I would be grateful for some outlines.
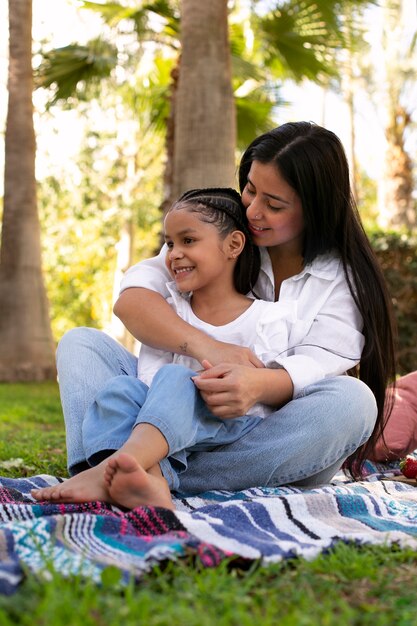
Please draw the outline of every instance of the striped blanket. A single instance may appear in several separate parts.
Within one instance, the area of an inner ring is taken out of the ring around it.
[[[206,566],[214,566],[226,557],[233,556],[269,563],[296,557],[310,559],[341,541],[362,544],[384,544],[417,549],[417,487],[396,480],[397,468],[375,466],[367,463],[367,477],[358,483],[349,482],[339,473],[330,485],[312,489],[290,488],[257,488],[239,492],[213,491],[194,497],[177,497],[175,513],[162,508],[140,507],[127,512],[100,502],[81,504],[38,504],[31,497],[30,488],[56,484],[57,478],[45,475],[16,479],[0,478],[0,594],[12,594],[27,575],[48,576],[52,568],[66,576],[79,575],[101,582],[104,570],[110,566],[118,568],[121,583],[126,582],[132,574],[137,580],[160,561],[192,555]]]

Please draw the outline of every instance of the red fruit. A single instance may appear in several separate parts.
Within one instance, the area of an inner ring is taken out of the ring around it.
[[[400,469],[403,475],[409,478],[417,478],[417,458],[411,456],[407,456],[400,461]]]

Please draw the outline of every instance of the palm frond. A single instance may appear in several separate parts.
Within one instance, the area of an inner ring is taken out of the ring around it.
[[[276,125],[273,114],[277,107],[282,106],[286,104],[280,93],[280,87],[268,80],[258,84],[252,82],[252,88],[247,88],[243,96],[239,94],[240,88],[235,91],[235,100],[237,120],[237,145],[239,149],[243,150],[256,136],[269,130]]]
[[[109,27],[114,28],[120,25],[123,20],[132,21],[139,40],[150,31],[163,32],[168,39],[178,39],[179,35],[179,20],[180,22],[178,3],[174,0],[151,0],[142,4],[139,8],[136,6],[126,6],[117,2],[112,2],[100,3],[89,0],[83,0],[82,7],[96,12],[100,14],[103,20]],[[157,27],[152,20],[152,14],[158,16],[162,20],[161,24]]]
[[[359,9],[371,3],[364,0],[335,0],[288,0],[284,2],[275,2],[271,10],[265,15],[256,17],[257,42],[259,53],[271,69],[279,75],[290,77],[297,81],[307,78],[320,82],[337,75],[335,55],[346,46],[352,48],[355,44],[363,41],[363,32]]]
[[[252,61],[246,59],[241,56],[237,56],[233,54],[231,58],[232,66],[233,84],[241,84],[243,81],[248,80],[264,81],[266,78],[266,74],[265,69]]]
[[[166,121],[169,115],[170,102],[169,101],[169,89],[171,82],[171,73],[174,62],[174,60],[159,57],[154,59],[152,70],[145,76],[139,77],[137,81],[132,83],[125,83],[119,87],[118,91],[124,102],[131,111],[133,111],[137,118],[141,120],[141,135],[145,134],[149,131],[159,133],[165,133],[166,127]]]
[[[89,83],[96,83],[103,79],[109,77],[118,60],[117,48],[112,44],[100,38],[90,41],[85,45],[73,44],[44,53],[42,61],[34,73],[35,88],[53,88],[53,94],[51,105],[60,100],[64,100],[76,94],[82,82],[85,87]]]
[[[118,2],[107,2],[105,3],[95,2],[88,0],[83,0],[81,4],[82,8],[91,10],[100,14],[104,22],[111,27],[117,26],[123,19],[131,19],[133,15],[137,12],[137,8],[129,7]]]

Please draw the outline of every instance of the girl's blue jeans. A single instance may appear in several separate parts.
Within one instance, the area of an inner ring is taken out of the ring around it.
[[[235,441],[257,425],[262,418],[254,416],[244,416],[233,419],[221,420],[211,413],[191,379],[196,372],[179,364],[169,364],[162,367],[156,374],[150,387],[133,376],[120,375],[112,378],[97,394],[95,399],[86,411],[82,427],[82,434],[84,453],[88,464],[95,465],[102,457],[103,451],[118,450],[128,439],[134,427],[144,423],[153,425],[161,432],[168,444],[168,458],[162,460],[156,459],[171,489],[178,489],[180,482],[178,475],[187,469],[187,457],[191,452],[211,449],[216,446],[229,444]]]
[[[258,486],[271,487],[294,483],[307,486],[314,486],[329,482],[348,456],[369,438],[375,425],[377,410],[375,399],[370,389],[362,382],[348,375],[324,379],[307,387],[294,399],[247,431],[240,433],[236,441],[219,445],[213,449],[192,451],[186,458],[186,464],[179,465],[168,460],[161,463],[161,468],[171,488],[185,494],[194,494],[213,489],[239,490]],[[77,328],[70,331],[62,338],[57,350],[57,367],[66,431],[68,467],[71,476],[88,467],[87,459],[101,452],[105,454],[119,448],[130,434],[120,423],[120,431],[111,441],[107,432],[93,432],[94,439],[88,435],[88,422],[95,403],[112,378],[123,376],[136,378],[137,358],[103,332],[88,328]],[[168,407],[173,398],[168,397],[165,402]],[[137,413],[142,415],[142,404]]]

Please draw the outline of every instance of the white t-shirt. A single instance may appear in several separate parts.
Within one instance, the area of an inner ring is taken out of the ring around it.
[[[166,285],[171,295],[166,299],[180,317],[194,327],[203,331],[210,336],[217,340],[249,347],[267,367],[279,367],[276,360],[288,350],[288,339],[291,325],[295,320],[296,302],[283,304],[261,300],[254,300],[250,307],[236,319],[227,324],[220,326],[215,326],[198,318],[194,313],[190,304],[189,294],[183,295],[177,289],[173,281]],[[178,363],[197,371],[202,369],[200,363],[190,356],[178,354],[156,349],[142,344],[139,354],[137,375],[139,379],[149,386],[156,372],[164,365],[168,363]],[[255,404],[247,414],[257,415],[263,417],[271,413],[273,409],[262,404]]]
[[[279,304],[285,306],[295,302],[295,320],[289,330],[288,351],[274,360],[289,373],[294,387],[293,396],[296,397],[304,387],[323,378],[344,374],[347,370],[359,363],[364,343],[364,337],[362,333],[363,320],[350,292],[340,257],[332,254],[326,254],[318,257],[298,274],[283,281],[276,310],[278,319]],[[133,287],[142,287],[157,291],[167,299],[170,295],[167,285],[171,278],[165,265],[166,247],[164,244],[158,256],[143,261],[128,269],[121,283],[121,291]],[[274,279],[271,261],[266,248],[260,248],[261,256],[261,271],[255,287],[256,293],[265,300],[274,302]]]

